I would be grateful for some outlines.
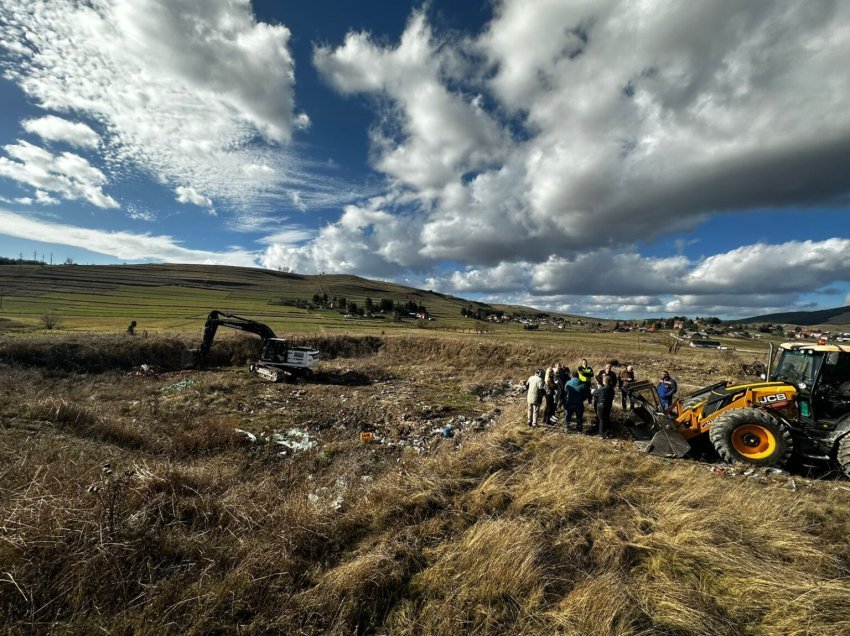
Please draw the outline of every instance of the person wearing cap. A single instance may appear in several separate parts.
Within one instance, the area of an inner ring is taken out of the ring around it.
[[[526,382],[527,390],[527,402],[528,406],[527,417],[527,426],[534,427],[538,425],[538,420],[540,408],[544,395],[544,389],[543,370],[539,369],[538,371],[530,376]]]

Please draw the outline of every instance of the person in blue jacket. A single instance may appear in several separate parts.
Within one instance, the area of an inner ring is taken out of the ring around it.
[[[577,371],[571,373],[571,378],[566,384],[564,388],[565,428],[567,430],[574,413],[576,417],[576,430],[583,433],[584,403],[587,398],[587,391],[585,383],[581,380]]]
[[[677,388],[677,384],[676,380],[672,378],[668,372],[663,370],[657,388],[660,401],[662,406],[665,411],[672,405]]]

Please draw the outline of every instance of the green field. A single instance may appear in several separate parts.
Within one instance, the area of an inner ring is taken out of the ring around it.
[[[665,353],[671,341],[670,333],[598,333],[589,327],[568,326],[563,329],[543,326],[537,331],[526,331],[518,324],[492,324],[461,317],[461,309],[475,304],[464,299],[385,282],[344,275],[305,276],[260,269],[203,265],[47,266],[25,265],[1,265],[0,270],[0,332],[8,335],[45,333],[42,317],[49,314],[59,318],[58,332],[101,332],[122,333],[133,320],[139,332],[200,334],[207,314],[212,308],[268,323],[280,335],[396,333],[432,331],[462,338],[473,336],[505,342],[520,341],[606,352],[616,356],[633,353]],[[376,303],[386,297],[398,302],[412,301],[425,305],[434,320],[425,322],[407,316],[396,322],[389,315],[376,319],[347,318],[338,310],[298,308],[281,303],[302,300],[309,301],[314,294],[343,297],[362,306],[368,296]],[[743,357],[764,354],[769,339],[743,340],[720,338],[724,345],[740,350]],[[498,305],[498,309],[534,313],[536,309]],[[606,328],[613,322],[601,319]]]

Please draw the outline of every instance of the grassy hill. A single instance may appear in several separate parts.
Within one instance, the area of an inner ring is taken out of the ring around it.
[[[137,320],[139,330],[182,331],[199,329],[205,316],[212,309],[241,314],[266,322],[283,332],[308,333],[337,329],[388,329],[411,328],[411,320],[394,325],[389,315],[382,320],[346,320],[339,311],[300,308],[292,305],[297,300],[310,301],[314,294],[343,298],[363,306],[367,297],[378,303],[382,297],[398,302],[422,304],[435,319],[432,328],[473,329],[476,322],[461,317],[461,307],[476,307],[511,312],[540,313],[532,308],[503,305],[493,306],[435,292],[347,275],[299,275],[264,269],[207,265],[62,265],[0,264],[1,322],[34,326],[45,313],[58,315],[67,328],[83,330],[124,330],[131,320]]]
[[[804,326],[823,326],[827,325],[844,326],[850,325],[850,306],[845,306],[825,310],[790,312],[768,314],[729,321],[736,323],[771,323],[790,324]]]

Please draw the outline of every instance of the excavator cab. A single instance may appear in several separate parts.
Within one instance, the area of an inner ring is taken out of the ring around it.
[[[287,361],[287,355],[289,347],[287,340],[278,338],[271,338],[263,341],[262,348],[259,361],[263,363],[278,364],[285,364]]]

